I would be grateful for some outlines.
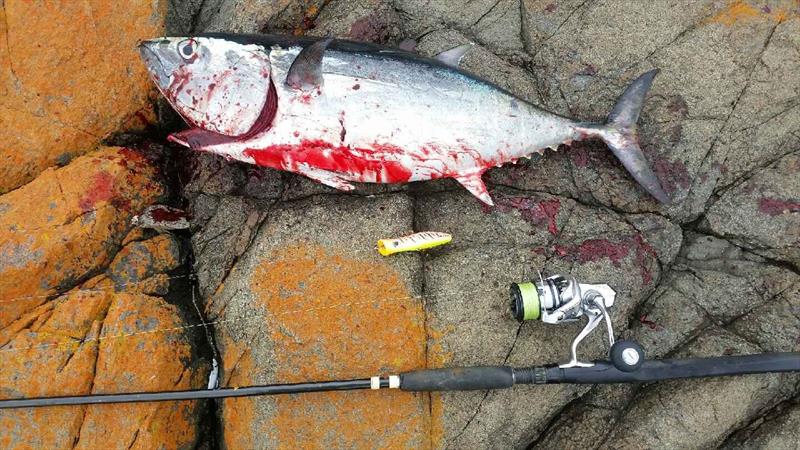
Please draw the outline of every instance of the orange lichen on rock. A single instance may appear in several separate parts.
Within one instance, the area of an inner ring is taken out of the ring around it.
[[[130,242],[118,252],[107,271],[109,277],[117,288],[128,291],[149,292],[154,278],[165,278],[164,273],[178,267],[180,263],[180,245],[174,236],[167,234],[162,234],[146,240]]]
[[[138,40],[163,35],[167,2],[139,0],[120,2],[93,0],[79,2],[62,0],[53,2],[8,1],[0,3],[0,138],[0,193],[8,191],[29,181],[46,168],[66,161],[91,149],[109,134],[126,129],[139,128],[154,120],[151,97],[155,94],[136,52]]]
[[[0,197],[0,329],[46,301],[46,297],[69,288],[84,277],[104,268],[110,263],[130,226],[130,218],[163,194],[163,187],[156,181],[156,169],[144,158],[134,151],[120,148],[106,148],[79,158],[64,168],[47,170],[34,181]]]
[[[428,341],[426,359],[427,367],[447,367],[453,358],[453,352],[445,348],[442,342],[444,337],[455,328],[452,324],[448,325],[445,329],[439,330],[426,323],[426,332]],[[444,416],[444,401],[441,393],[434,392],[430,394],[430,448],[437,448],[439,443],[444,442],[445,429],[443,420]]]
[[[261,441],[261,435],[257,418],[256,400],[251,398],[234,398],[223,400],[221,409],[224,426],[224,443],[226,449],[249,449],[258,448]],[[248,350],[245,346],[234,341],[228,335],[220,341],[224,345],[222,366],[226,369],[226,377],[221,384],[227,387],[234,387],[247,385],[252,383],[256,367]]]
[[[253,367],[246,371],[237,369],[236,383],[245,384],[253,381],[253,374],[269,369],[271,379],[282,382],[358,378],[379,374],[388,375],[425,366],[425,341],[424,314],[420,299],[410,296],[404,282],[395,270],[384,263],[353,258],[315,244],[310,243],[285,246],[263,257],[262,262],[254,271],[250,280],[251,289],[264,311],[263,327],[267,332],[258,339],[268,339],[274,355],[269,368]],[[346,392],[285,396],[263,399],[237,399],[225,403],[225,442],[242,442],[241,434],[250,432],[254,436],[245,442],[266,442],[281,448],[423,448],[429,446],[431,433],[430,424],[429,397],[423,394],[382,390],[375,392]],[[233,422],[252,423],[256,417],[232,419],[230,410],[240,409],[243,402],[252,402],[248,410],[268,411],[261,414],[258,426],[243,427]],[[238,364],[265,364],[245,351]],[[247,347],[247,343],[240,343],[237,348]]]
[[[769,20],[778,23],[785,21],[793,16],[797,18],[797,13],[792,13],[786,8],[778,6],[774,8],[755,6],[748,2],[740,0],[730,1],[730,4],[723,10],[709,19],[708,23],[718,23],[728,26],[732,26],[738,22],[742,22],[756,20]],[[788,2],[786,6],[791,6]]]
[[[90,340],[98,335],[100,327],[98,322],[92,322],[88,328],[83,326],[88,320],[70,327],[70,332],[62,332],[50,321],[44,318],[38,330],[30,329],[18,333],[7,346],[0,348],[0,357],[4,363],[0,365],[0,376],[3,380],[0,393],[3,398],[29,396],[87,394],[91,391],[92,381],[97,353],[97,340]],[[0,410],[0,448],[66,448],[71,446],[81,427],[85,407],[73,407],[67,408],[54,407],[48,408],[10,410]],[[74,295],[63,300],[55,311],[68,311],[84,307],[92,311],[99,305],[108,304],[108,297],[94,293],[87,295]],[[47,346],[55,342],[73,342],[73,345]],[[91,338],[88,342],[79,343],[85,337]],[[76,339],[67,335],[82,335]],[[50,309],[45,314],[54,312]]]
[[[4,381],[0,389],[3,398],[27,396],[68,395],[116,392],[200,388],[206,373],[191,365],[192,351],[188,336],[184,332],[152,333],[153,330],[174,328],[182,323],[176,308],[157,297],[107,291],[75,291],[37,308],[26,327],[17,331],[0,350],[0,376]],[[200,404],[189,402],[168,402],[155,404],[105,405],[9,410],[0,410],[0,446],[7,448],[33,447],[40,448],[101,448],[113,442],[123,448],[181,448],[194,446],[197,436],[197,411]]]
[[[149,391],[195,389],[203,387],[205,372],[194,367],[192,349],[188,336],[182,331],[156,332],[152,331],[178,327],[183,323],[176,308],[159,298],[143,295],[117,294],[104,321],[103,336],[98,353],[92,393],[107,393],[129,391]],[[172,449],[192,447],[197,437],[199,402],[161,402],[145,404],[97,405],[88,408],[80,432],[80,441],[75,448],[94,449],[111,442],[119,444],[121,448],[157,448]]]

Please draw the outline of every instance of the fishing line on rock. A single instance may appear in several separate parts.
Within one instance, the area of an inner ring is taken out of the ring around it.
[[[210,334],[209,326],[235,323],[260,318],[266,321],[275,318],[289,315],[321,311],[340,308],[357,306],[385,304],[410,300],[424,301],[426,305],[461,303],[470,300],[466,295],[483,294],[498,294],[500,290],[470,290],[468,291],[452,291],[416,296],[387,297],[382,299],[376,298],[366,300],[335,303],[323,306],[290,310],[273,313],[266,313],[246,314],[231,318],[208,321],[204,320],[202,314],[199,315],[201,322],[187,325],[160,328],[93,337],[83,339],[45,343],[22,347],[12,347],[0,348],[0,353],[8,353],[62,347],[77,347],[85,343],[98,342],[106,340],[114,340],[161,333],[172,333],[202,327]],[[425,301],[430,299],[451,297],[460,296],[460,298],[453,298],[431,302]],[[85,290],[78,290],[73,292],[82,292]],[[195,305],[199,314],[199,306]],[[217,357],[215,348],[215,357]]]

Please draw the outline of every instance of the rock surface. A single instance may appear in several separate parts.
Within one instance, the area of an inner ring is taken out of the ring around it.
[[[63,291],[92,276],[111,262],[128,230],[131,217],[163,193],[163,188],[155,179],[155,167],[147,162],[141,154],[124,148],[106,148],[78,158],[66,167],[46,170],[35,181],[0,197],[0,231],[2,238],[0,247],[0,326],[5,327],[13,320],[45,302],[47,297]]]
[[[61,169],[48,169],[30,183],[0,197],[0,232],[2,239],[0,297],[0,376],[5,381],[0,389],[2,398],[198,388],[204,385],[207,364],[197,354],[195,328],[185,329],[186,319],[178,307],[166,301],[173,277],[169,274],[183,263],[181,244],[175,236],[131,228],[130,219],[165,193],[155,166],[139,152],[124,148],[106,148],[76,159]],[[86,406],[0,410],[0,444],[5,448],[155,448],[182,448],[194,446],[198,439],[202,404],[195,402]]]
[[[48,167],[67,164],[72,158],[88,151],[114,133],[143,127],[154,122],[155,118],[151,104],[153,91],[144,67],[139,63],[136,45],[139,40],[163,34],[167,2],[139,0],[121,3],[91,0],[83,2],[62,2],[47,7],[39,2],[11,1],[0,3],[0,77],[0,180],[0,194],[9,191],[31,180]]]

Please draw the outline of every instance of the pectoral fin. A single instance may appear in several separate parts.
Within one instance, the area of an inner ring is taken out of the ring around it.
[[[484,203],[490,206],[494,206],[494,202],[489,194],[483,181],[480,173],[471,175],[458,177],[454,178],[472,194]]]
[[[324,53],[328,46],[333,40],[332,38],[327,38],[316,42],[302,49],[293,62],[288,72],[285,83],[292,88],[305,91],[309,91],[323,86],[322,65],[322,60]]]
[[[171,134],[167,138],[168,141],[184,146],[196,151],[208,151],[209,147],[235,142],[237,138],[234,138],[198,128],[193,128]]]
[[[472,44],[465,44],[437,54],[434,58],[439,61],[451,67],[458,68],[461,60],[466,53],[468,51],[472,48]]]

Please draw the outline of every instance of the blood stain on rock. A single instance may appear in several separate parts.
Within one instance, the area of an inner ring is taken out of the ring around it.
[[[577,245],[568,245],[556,244],[553,248],[555,254],[563,258],[570,258],[582,264],[608,259],[617,267],[633,252],[634,264],[639,267],[643,284],[650,284],[653,280],[652,272],[648,264],[648,259],[657,260],[657,255],[652,246],[645,241],[639,233],[623,238],[617,241],[612,241],[608,239],[588,239]]]
[[[664,158],[658,157],[653,164],[653,169],[661,183],[662,187],[667,193],[672,194],[680,188],[685,190],[690,187],[690,180],[688,171],[685,165],[682,161],[676,161],[672,162]]]
[[[176,221],[182,219],[189,218],[188,213],[184,211],[172,208],[166,207],[160,207],[156,208],[152,208],[150,211],[154,220],[159,222],[170,221],[168,222]]]
[[[647,285],[652,283],[653,279],[651,271],[647,264],[647,259],[650,258],[657,261],[657,254],[652,246],[646,242],[640,234],[636,234],[633,238],[634,246],[636,250],[635,261],[636,265],[640,268],[643,283]]]
[[[569,151],[570,158],[575,166],[578,168],[586,168],[589,164],[589,154],[586,148],[582,146],[576,145]]]
[[[800,202],[796,201],[789,201],[766,197],[764,197],[759,200],[759,211],[773,217],[785,214],[800,212]]]
[[[553,235],[558,234],[557,222],[557,218],[561,205],[560,201],[556,199],[538,201],[534,199],[523,197],[507,197],[505,198],[497,198],[496,201],[497,208],[501,211],[506,212],[511,208],[518,210],[526,221],[534,225],[540,225],[547,224],[548,231]]]
[[[377,43],[384,43],[387,37],[389,28],[386,20],[376,13],[372,13],[353,22],[349,31],[348,36],[355,40]]]
[[[102,201],[107,201],[113,197],[114,181],[113,177],[107,172],[102,171],[94,175],[92,185],[86,193],[86,194],[79,202],[80,208],[85,212],[94,209],[95,204]]]
[[[678,95],[670,96],[669,104],[668,102],[667,108],[671,113],[681,118],[686,118],[688,115],[688,104],[682,96]]]
[[[658,331],[662,329],[662,327],[651,319],[649,319],[647,315],[641,315],[638,321],[649,328],[654,331]]]

